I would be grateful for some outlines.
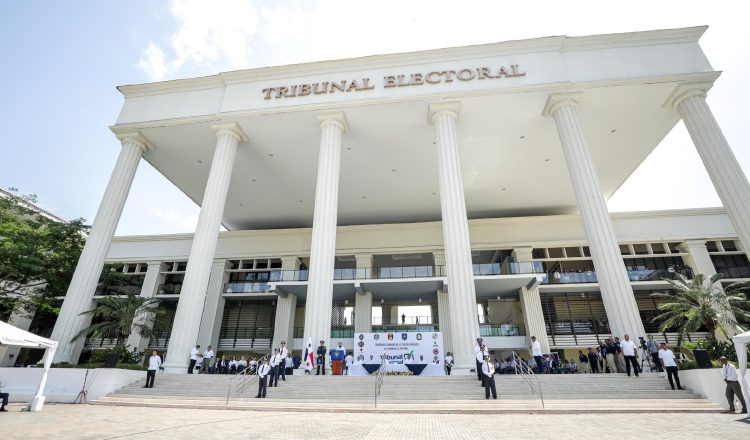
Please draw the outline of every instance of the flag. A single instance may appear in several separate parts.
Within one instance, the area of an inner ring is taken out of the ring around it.
[[[308,338],[308,343],[306,347],[304,356],[305,366],[306,370],[310,370],[315,366],[314,357],[313,347],[311,337]]]

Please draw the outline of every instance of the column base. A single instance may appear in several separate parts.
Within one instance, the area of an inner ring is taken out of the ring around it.
[[[34,412],[36,411],[40,411],[42,408],[46,399],[46,397],[42,395],[43,396],[35,396],[29,404],[28,403],[27,410],[30,411]]]
[[[164,373],[173,374],[187,374],[187,369],[188,371],[189,364],[185,363],[187,364],[163,364],[164,369]]]

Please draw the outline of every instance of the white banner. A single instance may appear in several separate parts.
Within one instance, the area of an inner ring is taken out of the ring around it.
[[[375,364],[380,364],[383,355],[386,359],[386,371],[411,371],[418,375],[444,375],[444,359],[443,338],[441,332],[395,332],[371,333],[355,333],[354,344],[354,362],[370,368]]]

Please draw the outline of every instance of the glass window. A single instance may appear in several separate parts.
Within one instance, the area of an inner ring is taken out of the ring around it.
[[[282,263],[280,259],[273,259],[275,260],[271,260],[270,267],[273,268],[280,268],[282,267]]]
[[[264,269],[268,268],[268,260],[256,260],[256,263],[255,268],[258,269]]]
[[[723,240],[725,241],[721,241],[722,247],[723,247],[725,251],[729,252],[738,251],[735,241],[729,240]]]
[[[590,257],[591,256],[590,249],[588,246],[583,246],[582,248],[584,256],[586,257]]]
[[[238,260],[230,260],[230,270],[234,270],[239,269],[240,263],[240,261]]]
[[[178,262],[176,265],[176,271],[184,271],[186,270],[187,262]]]
[[[565,250],[566,254],[568,258],[581,257],[581,251],[579,247],[566,247]]]
[[[622,255],[630,255],[630,250],[629,246],[625,244],[621,244],[620,246],[619,244],[620,251]]]
[[[645,255],[649,254],[648,247],[646,244],[633,244],[633,249],[636,255]]]
[[[706,247],[709,253],[710,252],[717,252],[720,250],[719,249],[716,242],[714,241],[707,241],[706,243]]]
[[[243,260],[242,263],[241,268],[244,269],[253,269],[253,266],[254,260]]]
[[[534,248],[532,251],[532,258],[535,259],[542,259],[547,258],[546,253],[544,248]]]
[[[666,254],[667,252],[665,248],[665,243],[652,243],[651,246],[653,255],[654,254]]]
[[[548,248],[549,258],[564,258],[563,252],[563,248]]]

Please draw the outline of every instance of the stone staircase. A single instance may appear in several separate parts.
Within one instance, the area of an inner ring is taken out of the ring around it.
[[[267,399],[254,399],[257,389],[257,378],[252,376],[200,375],[178,375],[158,374],[155,389],[142,389],[144,381],[135,382],[93,403],[97,404],[146,406],[295,411],[351,411],[459,413],[531,411],[559,412],[676,412],[713,412],[722,410],[719,406],[688,391],[672,391],[664,378],[654,374],[644,374],[637,378],[619,374],[541,375],[531,379],[533,384],[540,383],[543,397],[543,403],[535,384],[534,393],[527,381],[516,375],[496,375],[498,400],[485,400],[484,391],[475,376],[416,377],[402,376],[385,376],[376,408],[374,399],[375,377],[315,376],[291,375],[278,387],[268,388]]]

